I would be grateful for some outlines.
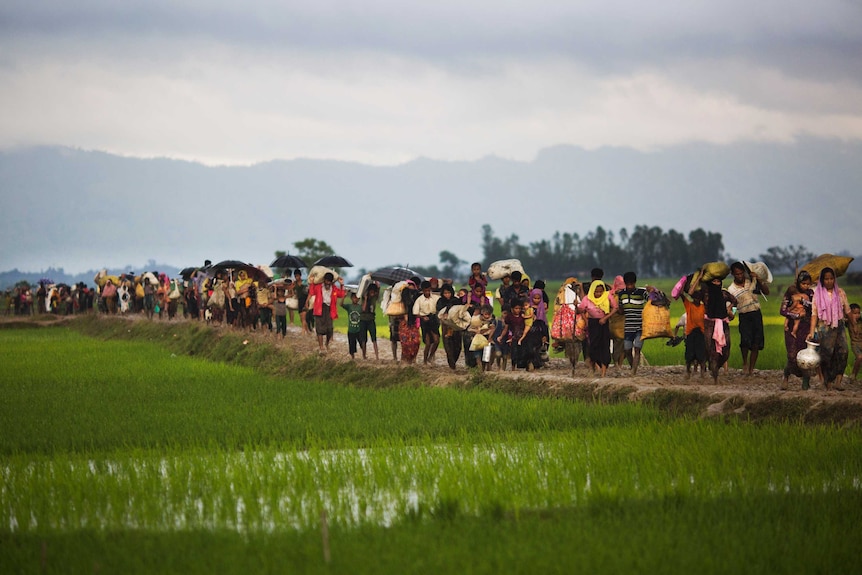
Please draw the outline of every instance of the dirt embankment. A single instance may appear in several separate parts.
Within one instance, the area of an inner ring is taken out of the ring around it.
[[[568,359],[553,357],[546,368],[531,372],[493,369],[485,374],[466,368],[462,355],[455,370],[448,368],[444,350],[440,348],[433,363],[423,365],[421,348],[416,364],[409,366],[394,361],[390,341],[382,339],[378,340],[379,359],[375,359],[371,343],[368,344],[368,359],[363,359],[360,351],[354,360],[349,357],[346,335],[337,332],[327,352],[321,355],[315,335],[305,334],[296,326],[289,326],[286,339],[266,330],[243,331],[224,326],[212,326],[210,338],[228,337],[239,338],[248,345],[268,345],[291,352],[294,357],[316,358],[324,376],[328,365],[337,365],[343,370],[345,363],[353,362],[357,367],[388,370],[390,376],[411,368],[411,379],[418,377],[428,385],[461,387],[478,386],[521,395],[551,396],[607,403],[634,401],[651,403],[664,410],[684,415],[755,421],[784,420],[843,425],[862,425],[862,382],[844,378],[845,391],[825,390],[816,378],[812,378],[812,390],[801,390],[801,380],[791,377],[789,390],[781,390],[782,372],[777,370],[756,370],[752,376],[746,376],[736,369],[723,370],[716,385],[709,376],[687,379],[684,366],[642,366],[635,377],[628,366],[610,368],[605,378],[598,377],[581,361],[573,372]],[[22,319],[6,316],[0,320],[2,328],[49,326],[67,322],[70,318],[43,316]],[[180,325],[200,325],[195,322],[181,320],[153,320],[154,324],[163,324],[165,331]],[[140,316],[130,316],[126,321],[148,321]]]

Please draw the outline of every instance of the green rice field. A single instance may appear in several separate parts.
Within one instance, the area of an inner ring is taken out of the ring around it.
[[[350,365],[317,378],[314,363],[297,363],[295,373],[279,374],[252,350],[237,352],[232,361],[214,362],[178,353],[154,332],[130,339],[92,337],[73,327],[0,330],[0,573],[546,573],[803,573],[859,573],[862,496],[862,430],[856,427],[705,420],[674,417],[641,403],[587,404],[567,399],[502,394],[486,387],[429,388],[410,369],[398,370],[402,382],[379,385],[377,372]],[[206,343],[205,330],[194,326],[176,336]]]

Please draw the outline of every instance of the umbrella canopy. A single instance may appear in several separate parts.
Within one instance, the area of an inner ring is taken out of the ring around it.
[[[349,262],[346,258],[340,256],[334,255],[329,255],[321,258],[315,262],[314,262],[313,266],[336,267],[353,267],[353,264]]]
[[[838,256],[831,254],[822,254],[810,262],[804,265],[801,269],[810,273],[814,281],[818,281],[822,268],[831,267],[834,271],[837,278],[845,274],[850,264],[854,258],[846,256]]]
[[[186,267],[179,272],[179,276],[184,280],[189,280],[193,274],[200,269],[197,267]]]
[[[225,260],[213,265],[210,269],[214,271],[224,270],[234,272],[245,271],[252,280],[259,281],[269,282],[269,278],[264,271],[253,265],[242,262],[238,260]]]
[[[308,268],[307,264],[299,257],[288,254],[276,258],[269,266],[277,268]]]
[[[264,264],[260,264],[260,265],[255,266],[260,270],[271,280],[274,275],[273,270],[268,266]]]
[[[226,270],[239,269],[245,266],[250,266],[250,264],[237,260],[224,260],[212,265],[210,269],[217,270]]]
[[[397,283],[417,276],[424,279],[424,275],[405,267],[384,267],[370,273],[371,280],[392,285]]]

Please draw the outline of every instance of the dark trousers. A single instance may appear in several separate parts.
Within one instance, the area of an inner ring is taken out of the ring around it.
[[[259,310],[259,315],[260,323],[262,327],[264,326],[268,327],[269,331],[273,331],[272,318],[272,309],[265,307],[260,307]]]

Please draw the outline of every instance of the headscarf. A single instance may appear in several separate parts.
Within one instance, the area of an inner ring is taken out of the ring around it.
[[[612,297],[614,297],[616,302],[619,303],[618,296],[617,294],[621,291],[626,289],[626,285],[622,275],[617,275],[614,279],[611,291],[612,293]]]
[[[535,288],[530,291],[530,305],[534,305],[532,300],[535,295],[539,295],[539,302],[536,306],[535,311],[535,320],[540,321],[547,323],[547,306],[544,301],[543,297],[543,293],[541,289]]]
[[[587,298],[606,314],[610,312],[610,308],[609,293],[605,286],[604,282],[600,280],[594,280],[590,285]],[[595,292],[598,287],[602,287],[604,290],[601,296],[596,296]]]
[[[814,290],[814,301],[816,306],[818,319],[821,320],[833,328],[837,328],[839,321],[843,320],[844,312],[836,276],[833,288],[831,300],[828,296],[828,291],[819,280]],[[825,271],[830,270],[835,278],[834,270],[830,268],[824,268],[820,275],[821,281]]]
[[[727,318],[727,307],[723,293],[723,289],[721,285],[713,284],[711,280],[703,284],[706,286],[708,302],[705,312],[706,317],[713,319],[723,319]]]

